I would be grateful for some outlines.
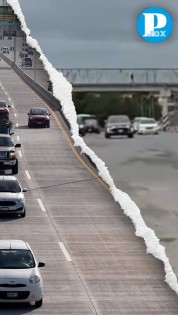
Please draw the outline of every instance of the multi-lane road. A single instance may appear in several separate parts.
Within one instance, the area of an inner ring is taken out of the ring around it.
[[[23,144],[18,152],[19,160],[19,170],[18,177],[23,187],[27,187],[26,198],[26,208],[27,214],[25,218],[18,218],[4,217],[0,218],[0,239],[23,239],[31,245],[37,259],[45,262],[46,266],[42,271],[44,282],[44,302],[42,308],[36,309],[32,306],[26,305],[19,306],[1,305],[0,314],[26,314],[30,312],[34,314],[53,315],[90,315],[94,314],[103,315],[130,314],[134,315],[153,314],[176,314],[178,310],[178,299],[176,295],[164,281],[165,274],[162,263],[146,252],[146,248],[142,239],[136,237],[133,224],[123,213],[118,203],[115,202],[105,186],[98,181],[92,168],[82,161],[80,155],[73,146],[69,133],[58,112],[52,112],[51,129],[28,129],[27,124],[27,113],[31,107],[42,107],[47,106],[1,59],[0,64],[0,98],[7,100],[12,106],[10,115],[14,123],[14,141]],[[131,144],[133,151],[135,138]],[[114,142],[108,142],[109,147]],[[92,139],[87,135],[86,140]]]
[[[158,135],[150,135],[142,136],[136,135],[134,139],[128,139],[124,137],[117,137],[109,139],[105,139],[103,134],[97,135],[88,134],[85,138],[85,142],[92,148],[99,157],[105,161],[117,187],[127,193],[134,200],[141,210],[142,215],[147,225],[154,229],[162,244],[166,247],[166,251],[175,272],[178,277],[178,210],[177,206],[178,202],[178,196],[177,192],[178,182],[178,134],[175,132],[163,132]]]

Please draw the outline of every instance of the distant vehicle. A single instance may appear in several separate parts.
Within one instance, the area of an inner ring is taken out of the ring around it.
[[[106,138],[110,138],[111,136],[120,135],[125,135],[129,138],[133,138],[134,136],[134,131],[130,121],[129,117],[125,115],[113,115],[108,117],[105,127],[105,136]]]
[[[32,67],[32,59],[30,58],[24,57],[26,58],[22,59],[22,66],[28,67]]]
[[[33,55],[34,54],[32,49],[31,49],[27,50],[27,51],[29,55]]]
[[[9,118],[9,107],[11,107],[9,104],[8,106],[5,100],[0,100],[0,117],[5,117]]]
[[[12,135],[15,133],[11,132],[12,126],[12,121],[4,119],[3,120],[1,116],[0,121],[0,134],[7,134]]]
[[[14,214],[19,215],[24,218],[26,214],[25,209],[25,200],[23,192],[26,192],[26,188],[22,189],[22,188],[18,180],[15,176],[0,176],[0,214]]]
[[[51,92],[53,91],[52,83],[49,79],[47,82],[48,82],[48,91],[52,91]]]
[[[1,174],[8,174],[12,173],[13,174],[17,174],[18,172],[18,160],[16,156],[16,149],[17,147],[21,147],[21,144],[17,144],[15,145],[10,135],[6,134],[0,134],[0,170]],[[10,173],[8,172],[11,171]]]
[[[1,50],[2,53],[5,54],[9,54],[10,52],[9,48],[7,47],[2,47]]]
[[[141,119],[147,119],[147,117],[135,117],[133,121],[133,128],[135,133],[139,131],[138,130],[139,124]]]
[[[43,299],[43,282],[39,268],[45,266],[45,263],[41,262],[37,262],[35,257],[29,244],[21,240],[5,240],[0,240],[0,284],[1,282],[0,291],[0,303],[28,303],[35,302],[35,307],[41,307]]]
[[[12,37],[10,36],[8,36],[8,40],[12,40]]]
[[[28,114],[28,127],[45,127],[50,128],[50,117],[48,117],[52,114],[48,113],[48,112],[46,108],[32,108]]]
[[[82,119],[82,118],[77,116],[77,122],[79,126],[79,133],[81,136],[85,136],[86,132],[86,129],[85,124]]]
[[[98,134],[100,133],[100,129],[97,119],[91,118],[90,119],[86,119],[85,122],[85,127],[87,132],[90,133],[98,133]]]
[[[159,134],[160,128],[156,120],[152,118],[144,118],[140,119],[138,127],[138,134]]]
[[[19,54],[19,55],[21,58],[25,58],[23,57],[27,58],[28,57],[28,53],[24,51],[20,53]]]

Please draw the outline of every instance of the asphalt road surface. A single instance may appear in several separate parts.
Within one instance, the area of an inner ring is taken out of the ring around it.
[[[164,281],[165,274],[162,263],[146,252],[145,244],[142,239],[136,237],[134,227],[129,218],[124,215],[120,208],[119,204],[115,202],[111,195],[88,168],[81,163],[80,153],[77,159],[77,151],[73,148],[64,125],[57,111],[51,114],[51,129],[28,129],[27,122],[27,114],[32,106],[41,107],[46,106],[42,100],[1,60],[0,64],[1,78],[0,98],[5,99],[12,105],[10,114],[14,125],[14,143],[20,142],[23,146],[18,150],[19,162],[19,170],[18,177],[23,187],[27,187],[26,200],[27,217],[23,218],[10,217],[0,217],[0,239],[22,239],[29,242],[38,260],[47,263],[41,272],[44,280],[44,302],[42,308],[36,309],[32,306],[26,305],[1,305],[0,315],[17,315],[31,313],[38,315],[93,315],[109,315],[178,314],[178,299],[176,295]],[[114,143],[124,144],[125,141],[115,140],[106,142],[101,135],[93,140],[93,136],[87,135],[86,139],[100,143],[100,148],[109,146],[111,152]],[[134,144],[138,140],[127,140],[127,153],[134,151]],[[72,260],[67,259],[64,251],[59,247],[62,242]],[[128,178],[125,173],[125,182]]]
[[[162,245],[166,246],[166,251],[176,275],[178,276],[178,134],[173,132],[167,133],[162,132],[158,135],[146,135],[142,136],[136,135],[134,139],[128,139],[124,137],[114,137],[110,139],[105,139],[103,133],[99,135],[87,134],[84,140],[89,146],[106,164],[115,183],[118,188],[129,194],[132,200],[135,201],[141,210],[142,215],[147,225],[155,230],[156,234],[160,238]]]

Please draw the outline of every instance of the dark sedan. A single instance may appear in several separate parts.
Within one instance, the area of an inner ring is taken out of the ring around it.
[[[50,117],[48,117],[52,114],[48,113],[48,112],[46,108],[32,108],[28,114],[29,115],[28,122],[28,127],[45,127],[49,128],[50,126]]]

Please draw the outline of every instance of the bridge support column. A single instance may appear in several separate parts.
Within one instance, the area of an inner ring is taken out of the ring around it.
[[[162,116],[165,117],[168,113],[168,99],[171,95],[171,90],[167,89],[168,88],[164,88],[160,90],[160,95],[158,100],[160,105],[162,108]]]

